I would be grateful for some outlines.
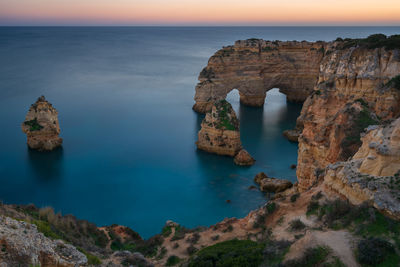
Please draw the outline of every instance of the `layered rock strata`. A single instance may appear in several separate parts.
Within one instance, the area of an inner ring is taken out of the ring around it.
[[[362,145],[355,155],[349,161],[343,162],[339,162],[329,165],[324,176],[324,186],[329,189],[341,194],[347,198],[354,204],[359,204],[364,202],[368,202],[372,203],[374,207],[393,217],[400,219],[400,118],[390,124],[385,126],[379,126],[370,127],[367,134],[362,139]]]
[[[225,155],[234,157],[242,148],[240,137],[239,125],[239,121],[236,116],[235,112],[229,103],[225,99],[214,103],[211,112],[207,113],[201,124],[201,129],[198,134],[198,140],[196,144],[198,148],[207,152],[221,155]]]
[[[34,104],[32,104],[25,118],[25,120],[22,124],[22,130],[27,136],[27,143],[30,148],[41,151],[49,151],[61,146],[63,140],[59,137],[60,131],[59,123],[58,118],[58,113],[56,109],[46,100],[44,96],[40,96]]]
[[[54,267],[70,267],[87,266],[87,259],[85,255],[78,251],[75,247],[60,240],[52,240],[46,237],[41,233],[38,232],[36,225],[30,224],[22,221],[18,221],[10,218],[1,216],[0,219],[0,266],[31,266]]]
[[[353,156],[361,145],[360,135],[368,125],[378,124],[385,120],[397,117],[400,113],[400,91],[389,84],[388,81],[400,73],[400,55],[399,50],[387,50],[383,48],[370,49],[361,47],[352,47],[344,49],[339,46],[341,42],[335,42],[328,45],[326,54],[321,63],[319,78],[313,94],[309,96],[305,102],[300,116],[297,121],[299,128],[304,128],[299,139],[299,145],[297,175],[299,180],[299,189],[305,190],[316,182],[320,173],[329,164],[339,161],[343,161]]]
[[[286,94],[289,101],[304,101],[311,92],[318,78],[320,62],[322,60],[325,43],[321,42],[312,43],[304,41],[300,42],[292,41],[288,42],[274,41],[266,41],[258,39],[248,39],[250,40],[236,41],[234,45],[225,47],[217,52],[210,58],[207,66],[201,71],[196,89],[194,110],[201,113],[205,113],[211,109],[213,102],[224,99],[231,90],[236,89],[239,91],[241,103],[251,106],[263,106],[267,91],[273,88],[279,88],[282,93]]]
[[[230,104],[225,100],[215,101],[212,107],[211,111],[207,113],[201,124],[201,129],[198,134],[198,140],[196,143],[198,149],[206,151],[206,152],[234,157],[235,164],[243,166],[248,166],[254,164],[255,161],[246,150],[242,149],[242,146],[240,138],[239,121],[236,116],[235,112]]]

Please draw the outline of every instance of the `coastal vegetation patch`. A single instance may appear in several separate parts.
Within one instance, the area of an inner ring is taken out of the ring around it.
[[[38,123],[37,118],[32,119],[34,120],[26,121],[24,123],[25,125],[30,126],[30,129],[28,129],[32,132],[33,131],[38,131],[42,129],[44,127],[42,126]]]
[[[394,49],[399,49],[400,47],[400,35],[395,35],[387,36],[383,34],[374,34],[372,35],[371,35],[366,38],[360,38],[356,39],[346,38],[347,39],[338,38],[334,41],[339,42],[340,42],[339,48],[344,49],[346,49],[352,47],[359,47],[371,49],[380,48],[384,48],[389,50]]]
[[[202,266],[219,266],[223,267],[234,266],[259,266],[263,261],[263,251],[265,244],[258,243],[250,240],[239,240],[236,239],[228,241],[222,242],[205,248],[196,253],[196,257],[194,257],[190,260],[188,265],[189,267]]]
[[[389,82],[385,85],[390,86],[396,89],[400,90],[400,75],[398,75],[394,77],[390,80],[389,81]]]
[[[231,116],[232,113],[234,113],[232,107],[228,101],[224,100],[221,100],[215,103],[215,104],[218,121],[216,126],[214,126],[218,129],[223,129],[230,130],[234,131],[239,130],[239,123],[238,119],[234,116]]]

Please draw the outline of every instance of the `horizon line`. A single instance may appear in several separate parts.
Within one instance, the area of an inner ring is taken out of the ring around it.
[[[0,23],[0,27],[400,27],[400,23],[399,25],[178,25],[150,25],[152,24],[146,25],[84,25],[86,24],[78,25],[39,25],[1,25]]]

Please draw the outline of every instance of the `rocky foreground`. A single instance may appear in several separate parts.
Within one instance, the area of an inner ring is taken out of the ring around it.
[[[56,148],[61,146],[63,140],[59,137],[60,131],[59,123],[58,118],[58,113],[56,109],[46,100],[44,96],[40,96],[34,104],[32,104],[25,118],[25,120],[22,124],[22,130],[27,136],[27,143],[29,148],[41,151],[50,151]]]

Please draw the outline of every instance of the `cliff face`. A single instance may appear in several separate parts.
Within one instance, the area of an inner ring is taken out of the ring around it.
[[[63,140],[59,136],[60,131],[58,119],[58,113],[56,109],[46,100],[44,96],[40,96],[34,104],[32,104],[25,118],[25,120],[22,124],[22,128],[23,132],[27,134],[27,143],[30,148],[42,151],[48,151],[52,150],[57,147],[61,146]]]
[[[231,106],[226,100],[216,102],[212,107],[212,110],[207,113],[201,124],[201,129],[198,134],[198,141],[196,142],[198,149],[204,150],[204,151],[221,155],[235,156],[240,151],[242,147],[240,139],[239,122],[234,111]]]
[[[55,267],[68,267],[83,266],[87,264],[87,259],[85,255],[78,251],[75,247],[60,240],[52,240],[46,237],[41,233],[38,232],[36,225],[31,224],[24,222],[15,220],[8,217],[0,217],[0,244],[1,248],[0,255],[0,266],[32,266]]]
[[[400,118],[390,124],[385,126],[379,126],[370,127],[368,132],[362,139],[363,144],[351,160],[344,162],[339,162],[328,166],[324,178],[324,184],[327,189],[332,190],[347,197],[353,204],[359,204],[365,201],[372,202],[376,208],[393,217],[400,219]]]
[[[299,146],[297,174],[299,181],[299,188],[303,190],[315,183],[318,176],[327,165],[339,161],[344,161],[353,156],[361,145],[360,134],[368,125],[378,124],[382,121],[399,116],[400,106],[400,91],[392,86],[385,85],[390,79],[400,73],[400,56],[398,50],[386,50],[382,48],[372,49],[351,47],[346,49],[337,48],[338,43],[332,43],[327,46],[327,54],[321,62],[319,78],[313,94],[305,102],[301,114],[297,122],[297,128],[303,128],[302,134],[299,139]]]
[[[226,95],[233,89],[238,89],[241,103],[251,106],[263,106],[267,91],[273,88],[279,88],[282,93],[286,94],[289,101],[304,101],[312,90],[318,78],[319,66],[322,59],[325,43],[321,42],[316,43],[306,42],[295,42],[267,41],[256,39],[250,39],[243,41],[238,41],[232,46],[225,47],[214,54],[209,60],[208,64],[202,71],[199,76],[199,82],[196,87],[195,104],[193,108],[196,112],[204,113],[210,110],[213,102],[218,100],[225,99]]]

